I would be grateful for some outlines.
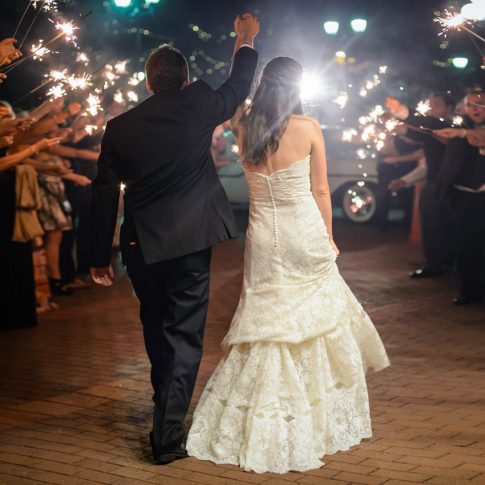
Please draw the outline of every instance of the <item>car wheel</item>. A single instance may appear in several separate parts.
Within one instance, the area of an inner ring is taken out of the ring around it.
[[[376,212],[377,206],[376,196],[372,186],[368,184],[363,185],[358,183],[354,183],[349,185],[343,192],[341,201],[343,210],[347,218],[356,223],[366,223],[372,220]]]

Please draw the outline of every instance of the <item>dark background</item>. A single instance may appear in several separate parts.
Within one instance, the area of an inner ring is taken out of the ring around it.
[[[485,70],[480,69],[481,62],[480,50],[485,51],[485,45],[465,32],[451,32],[447,38],[438,35],[440,28],[433,20],[435,11],[455,5],[459,9],[465,2],[433,0],[209,0],[163,0],[145,9],[141,0],[133,0],[133,7],[126,9],[114,7],[114,1],[84,0],[67,0],[59,3],[59,17],[73,19],[93,9],[93,13],[80,24],[78,47],[91,57],[91,64],[84,71],[92,72],[107,63],[130,58],[129,71],[143,71],[143,62],[150,50],[164,42],[171,42],[188,57],[192,76],[203,78],[216,87],[227,77],[234,41],[230,35],[234,15],[248,10],[257,14],[261,21],[261,32],[255,44],[261,54],[261,64],[278,54],[294,57],[322,81],[319,94],[306,109],[322,117],[334,118],[343,114],[332,101],[339,91],[346,91],[348,82],[358,86],[378,71],[378,65],[388,65],[389,69],[380,86],[364,100],[352,93],[349,105],[362,112],[362,104],[382,104],[386,94],[394,95],[411,104],[435,91],[451,90],[458,99],[472,86],[483,85]],[[72,66],[75,49],[61,41],[55,45],[59,54],[42,63],[29,60],[9,74],[9,79],[0,89],[0,97],[14,101],[39,84],[50,67]],[[2,0],[0,8],[0,28],[2,37],[11,36],[28,0]],[[56,14],[40,14],[25,44],[28,48],[40,38],[45,40],[53,37],[53,28],[48,19]],[[448,58],[463,54],[470,59],[468,68],[462,71],[447,65]],[[352,33],[349,22],[354,17],[368,18],[367,32],[359,34]],[[341,26],[338,36],[325,35],[322,25],[324,20],[338,20]],[[26,109],[44,99],[45,91],[40,91],[18,103]],[[354,63],[337,64],[334,55],[339,49],[356,59]],[[35,12],[32,8],[17,37],[21,39]],[[473,26],[482,35],[485,29],[483,23]],[[146,94],[141,84],[137,89],[142,99]],[[447,67],[436,66],[436,61],[446,63]],[[193,32],[192,25],[200,26],[198,32]]]

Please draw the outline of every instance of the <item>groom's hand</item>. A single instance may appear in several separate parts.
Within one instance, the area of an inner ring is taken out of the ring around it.
[[[245,43],[252,45],[253,40],[255,36],[259,33],[260,27],[259,19],[251,13],[244,13],[244,14],[236,16],[234,23],[234,30],[236,34],[238,39],[240,39]]]
[[[114,274],[112,267],[110,266],[102,268],[92,268],[90,269],[92,280],[97,284],[104,286],[110,286],[113,284]]]

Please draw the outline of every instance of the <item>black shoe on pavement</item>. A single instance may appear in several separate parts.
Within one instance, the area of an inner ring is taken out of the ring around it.
[[[443,272],[441,268],[437,268],[429,266],[419,269],[418,269],[408,274],[412,278],[420,278],[435,277],[442,276]]]
[[[159,465],[164,465],[169,464],[177,460],[186,458],[189,456],[185,447],[185,440],[174,450],[163,452],[158,451],[155,447],[153,439],[153,431],[151,431],[149,436],[153,455],[154,464]]]
[[[482,300],[481,298],[477,297],[473,297],[462,295],[457,296],[459,297],[454,298],[453,303],[458,306],[462,306],[481,302]]]

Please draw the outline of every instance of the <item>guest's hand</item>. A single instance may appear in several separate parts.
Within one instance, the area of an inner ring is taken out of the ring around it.
[[[397,160],[395,156],[388,156],[383,158],[383,162],[387,164],[393,164],[397,162]]]
[[[110,286],[113,284],[114,276],[113,270],[110,264],[110,266],[102,268],[90,268],[91,277],[94,283],[104,286]]]
[[[79,174],[74,173],[70,173],[66,178],[67,178],[72,181],[77,185],[82,187],[92,184],[91,180],[87,177]]]
[[[61,139],[57,137],[55,138],[45,138],[39,141],[32,145],[31,146],[32,150],[33,150],[37,153],[41,151],[46,150],[55,145],[59,144],[61,140]]]
[[[260,28],[260,23],[257,17],[250,13],[244,13],[244,14],[236,16],[234,23],[234,30],[238,38],[251,40],[252,41],[259,32]]]
[[[484,148],[485,146],[485,138],[484,136],[480,136],[473,134],[471,134],[466,137],[469,144],[476,147],[480,148]]]
[[[6,78],[7,80],[7,75],[4,73],[0,73],[0,83],[1,85]]]
[[[28,129],[33,120],[32,118],[16,118],[18,119],[6,120],[0,122],[0,136],[7,136],[14,135],[20,132],[24,131]]]
[[[4,65],[9,64],[14,60],[21,56],[22,54],[19,50],[15,48],[13,44],[17,42],[15,38],[7,38],[0,41],[0,65]]]
[[[450,139],[451,138],[462,137],[466,134],[466,130],[462,128],[442,128],[444,129],[433,130],[433,133],[438,136],[444,138]]]
[[[406,187],[407,185],[405,181],[401,179],[392,180],[388,187],[389,190],[394,192],[402,189]]]
[[[386,105],[385,103],[386,108],[390,110],[392,112],[398,112],[402,105],[400,101],[397,99],[387,95],[386,100]]]

